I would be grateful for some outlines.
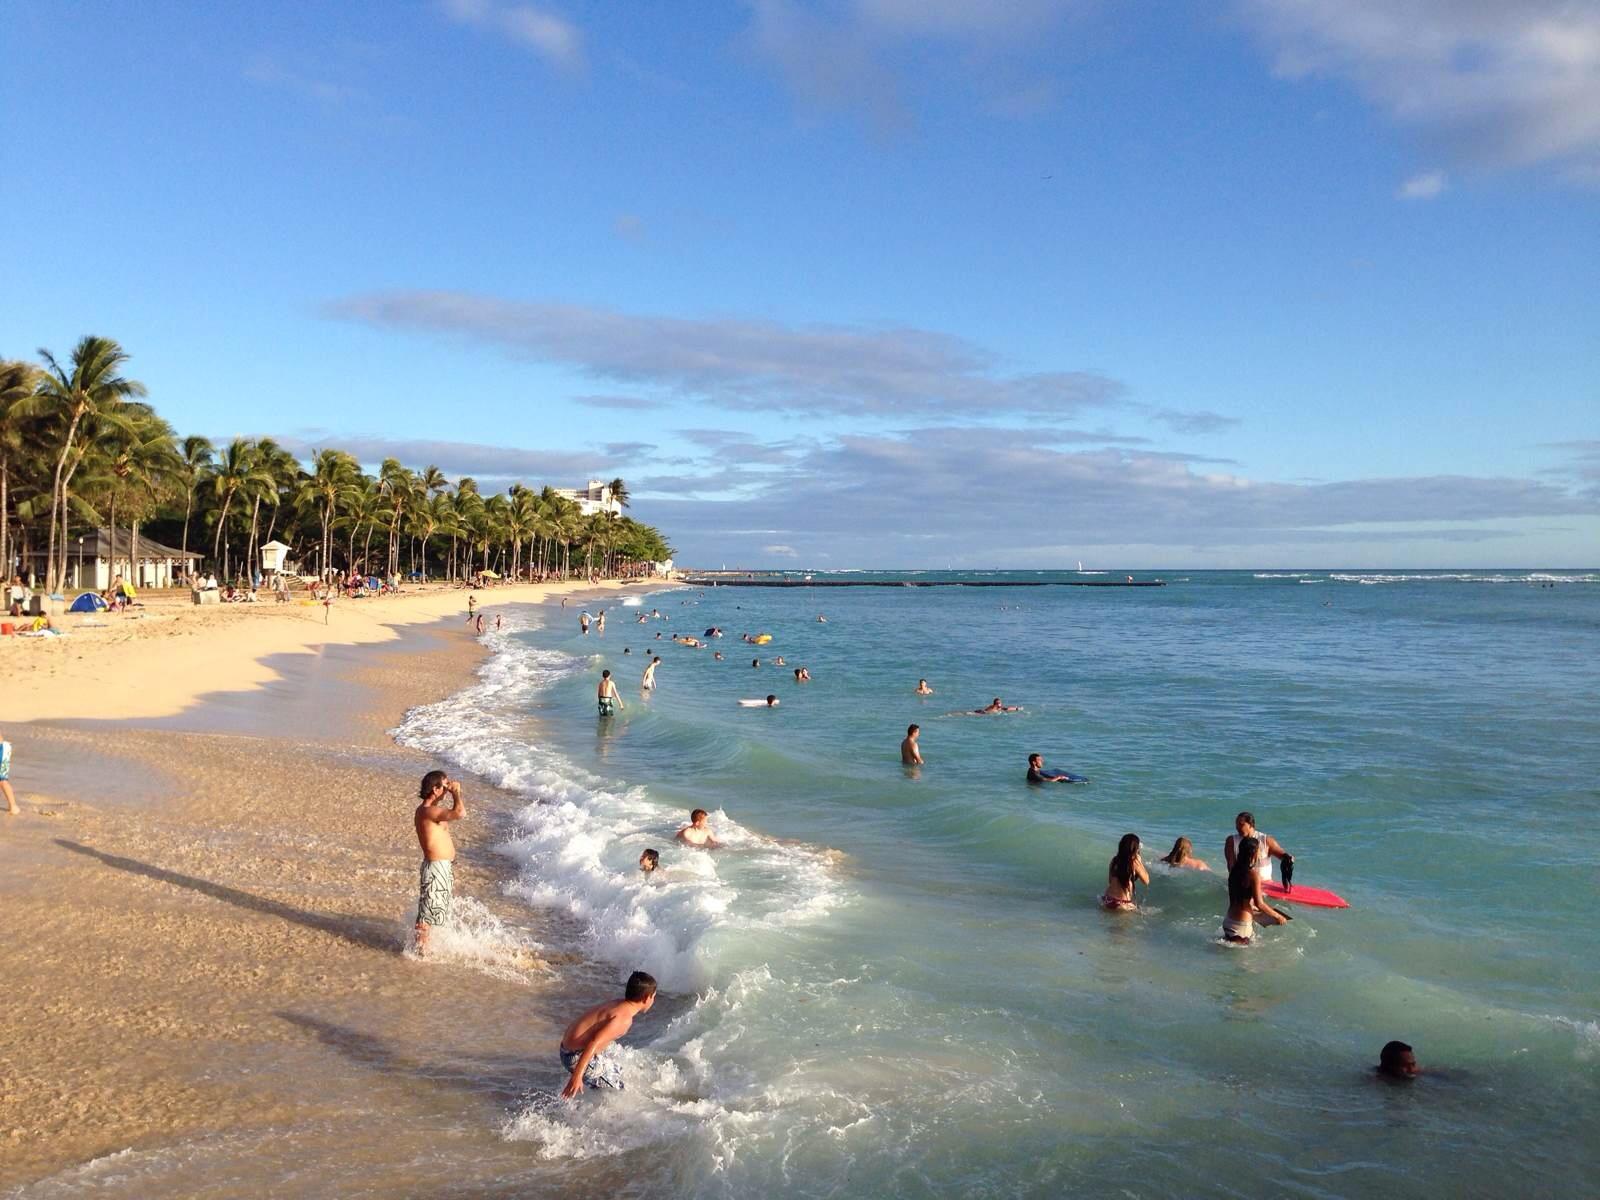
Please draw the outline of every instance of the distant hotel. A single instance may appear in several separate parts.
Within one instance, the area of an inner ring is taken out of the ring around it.
[[[620,517],[622,510],[621,502],[613,495],[610,484],[591,478],[585,488],[564,489],[560,488],[554,489],[557,494],[574,501],[578,504],[582,515],[587,517],[601,512]]]

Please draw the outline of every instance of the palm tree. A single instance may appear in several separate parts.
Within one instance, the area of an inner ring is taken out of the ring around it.
[[[213,562],[221,565],[224,578],[229,578],[229,561],[225,553],[225,529],[234,497],[259,495],[261,489],[271,485],[273,479],[262,462],[257,443],[250,439],[235,438],[223,451],[213,471],[212,480],[214,492],[222,501],[217,520],[214,539]]]
[[[113,561],[119,503],[129,512],[128,561],[128,582],[137,586],[140,582],[137,566],[137,529],[144,506],[159,498],[180,461],[172,427],[146,404],[130,403],[125,408],[126,424],[96,441],[94,453],[105,480],[109,500],[108,521]]]
[[[331,537],[332,524],[339,505],[358,481],[359,469],[354,459],[342,450],[326,449],[315,452],[311,472],[300,484],[296,502],[316,513],[320,520],[321,532],[319,568],[325,579],[329,568],[332,548]]]
[[[421,543],[421,576],[424,582],[427,578],[427,553],[429,540],[437,533],[453,527],[454,513],[448,495],[432,495],[412,510],[411,527]]]
[[[210,439],[196,434],[184,439],[180,449],[180,464],[175,471],[176,479],[184,486],[186,505],[182,530],[181,553],[184,563],[188,562],[187,543],[195,493],[200,480],[211,465],[215,454],[215,449]]]
[[[399,526],[407,509],[416,499],[421,491],[417,476],[394,458],[384,459],[380,469],[380,485],[388,496],[390,511],[388,558],[386,572],[397,574],[399,570],[398,537]]]
[[[616,477],[607,485],[612,499],[616,501],[620,508],[628,508],[630,503],[630,494],[624,480],[620,477]]]
[[[33,394],[41,378],[40,368],[28,363],[0,361],[0,578],[0,585],[9,581],[12,574],[12,561],[9,542],[10,514],[10,466],[13,457],[22,453],[29,427],[21,403]]]
[[[56,459],[51,498],[47,580],[49,591],[59,591],[65,575],[69,485],[86,448],[79,440],[87,431],[100,432],[123,424],[122,407],[132,399],[147,394],[143,384],[119,374],[129,357],[113,339],[86,335],[72,351],[70,373],[46,349],[39,350],[47,371],[35,394],[21,402],[27,415],[40,415],[64,427]]]

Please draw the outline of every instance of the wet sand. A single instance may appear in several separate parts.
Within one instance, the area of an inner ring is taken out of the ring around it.
[[[0,825],[0,897],[9,917],[0,956],[9,1012],[0,1032],[0,1186],[19,1196],[180,1194],[188,1196],[512,1194],[559,1177],[498,1133],[507,1111],[526,1090],[560,1085],[553,1044],[567,1010],[615,987],[607,972],[542,947],[571,944],[571,935],[499,896],[503,869],[492,848],[501,819],[524,802],[467,778],[470,818],[457,824],[457,890],[501,923],[484,960],[420,961],[401,953],[414,914],[418,853],[410,821],[419,776],[433,765],[386,734],[408,707],[445,698],[470,683],[482,650],[465,626],[456,619],[405,630],[384,646],[328,647],[271,664],[281,678],[249,693],[227,693],[171,717],[138,721],[55,721],[9,726],[22,816]],[[585,1172],[581,1192],[605,1182]]]

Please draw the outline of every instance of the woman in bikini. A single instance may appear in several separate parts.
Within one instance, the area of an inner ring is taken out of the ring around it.
[[[1243,837],[1239,842],[1235,859],[1228,876],[1229,905],[1222,926],[1223,939],[1230,944],[1251,944],[1254,932],[1254,922],[1257,915],[1273,924],[1282,924],[1290,918],[1271,907],[1262,894],[1262,879],[1256,867],[1256,856],[1259,844],[1255,837]]]
[[[1100,905],[1108,911],[1132,911],[1137,909],[1135,895],[1137,881],[1149,885],[1149,876],[1140,854],[1141,842],[1137,835],[1130,833],[1121,838],[1116,856],[1109,863],[1107,890],[1100,898]]]

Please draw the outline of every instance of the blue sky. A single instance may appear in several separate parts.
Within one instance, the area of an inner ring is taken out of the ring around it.
[[[625,476],[637,516],[664,526],[684,561],[713,565],[915,566],[1600,565],[1600,3],[1532,0],[1234,0],[1217,4],[1099,0],[771,0],[683,5],[480,0],[337,4],[5,5],[0,132],[7,155],[0,240],[11,285],[0,291],[0,356],[65,351],[87,331],[118,337],[161,411],[186,433],[270,434],[298,447],[339,444],[501,484]]]

